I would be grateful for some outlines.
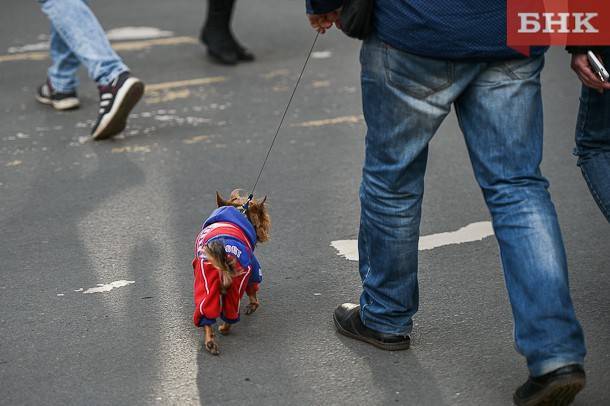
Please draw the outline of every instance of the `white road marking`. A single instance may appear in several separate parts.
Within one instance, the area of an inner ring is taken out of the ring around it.
[[[175,81],[154,84],[146,85],[146,93],[156,92],[161,90],[165,90],[178,88],[192,86],[198,86],[216,83],[220,83],[225,81],[228,79],[224,76],[218,76],[214,77],[207,77],[194,79]]]
[[[150,39],[118,42],[112,43],[113,49],[120,51],[136,51],[150,48],[156,46],[170,46],[186,44],[198,44],[198,39],[194,37],[184,36],[177,36],[179,37],[156,38]],[[48,49],[44,51],[18,52],[5,55],[0,55],[0,63],[4,62],[25,61],[36,61],[48,59],[49,55]]]
[[[343,124],[347,123],[352,124],[356,124],[361,122],[365,118],[361,115],[357,116],[343,116],[334,118],[315,120],[299,123],[289,125],[292,127],[318,127],[330,125]]]
[[[87,289],[83,292],[84,294],[108,292],[116,288],[127,286],[136,282],[134,281],[118,280],[112,282],[108,284],[100,284],[96,287]]]
[[[7,51],[10,54],[26,52],[39,51],[44,51],[49,49],[49,42],[47,41],[42,41],[44,42],[40,42],[31,44],[27,44],[23,46],[18,46],[9,47]]]
[[[471,223],[470,224],[455,231],[428,235],[420,237],[418,249],[421,251],[429,250],[448,245],[453,245],[471,242],[480,241],[494,234],[491,222],[487,221]],[[332,241],[330,245],[337,250],[337,254],[349,260],[358,261],[358,244],[357,240],[339,240]]]
[[[167,31],[152,27],[133,27],[130,26],[126,27],[120,27],[107,31],[107,36],[110,41],[131,40],[136,40],[157,38],[170,37],[175,34],[171,31]]]
[[[174,35],[173,31],[168,31],[153,27],[129,27],[119,27],[106,32],[109,41],[116,41],[137,40],[163,38],[170,37]],[[45,41],[19,46],[8,47],[7,52],[11,54],[38,51],[45,51],[49,49],[49,42],[47,38]]]
[[[332,56],[332,52],[328,50],[324,50],[326,51],[320,51],[312,52],[311,57],[315,59],[326,59],[331,57]]]

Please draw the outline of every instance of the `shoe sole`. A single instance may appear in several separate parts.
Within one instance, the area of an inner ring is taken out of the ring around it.
[[[80,106],[80,101],[76,98],[67,98],[62,100],[56,101],[36,95],[36,100],[41,103],[47,105],[51,106],[55,109],[61,111],[76,109]]]
[[[516,393],[513,398],[514,402],[517,406],[566,406],[572,403],[575,397],[585,386],[585,382],[586,380],[584,374],[574,374],[561,378],[560,378],[553,382],[539,394],[531,398],[524,401],[517,398]]]
[[[90,136],[95,140],[102,140],[110,138],[118,134],[125,129],[127,123],[127,119],[131,111],[142,97],[144,93],[145,86],[139,79],[130,77],[125,82],[117,94],[113,107],[103,118],[93,134]]]
[[[239,58],[234,59],[236,60],[228,60],[224,59],[215,52],[208,49],[208,55],[210,59],[211,59],[218,64],[229,66],[234,66],[238,64]]]
[[[358,340],[365,342],[383,350],[390,351],[407,350],[410,346],[410,342],[402,343],[382,343],[376,340],[366,337],[361,336],[350,332],[342,327],[338,321],[335,315],[333,313],[333,320],[338,332],[343,335]]]

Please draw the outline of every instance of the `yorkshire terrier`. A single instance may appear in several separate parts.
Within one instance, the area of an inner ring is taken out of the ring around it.
[[[224,200],[217,191],[216,198],[218,207],[205,221],[196,239],[195,250],[195,257],[193,261],[194,277],[194,294],[195,308],[192,320],[197,327],[204,327],[204,349],[214,355],[219,355],[219,347],[215,339],[213,326],[219,316],[223,322],[219,327],[219,332],[224,335],[229,334],[232,325],[240,320],[240,300],[245,292],[250,300],[244,314],[249,315],[255,312],[260,305],[257,295],[262,277],[260,266],[254,252],[257,243],[262,243],[269,239],[271,223],[266,204],[266,196],[261,200],[249,199],[240,195],[237,189],[231,193],[229,200]]]

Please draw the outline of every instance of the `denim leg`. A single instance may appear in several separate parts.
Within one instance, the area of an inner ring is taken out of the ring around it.
[[[492,216],[494,228],[499,245],[505,278],[513,313],[516,349],[526,358],[531,375],[538,376],[568,364],[583,364],[585,353],[583,332],[576,318],[569,291],[566,257],[556,213],[547,189],[548,183],[541,173],[539,167],[542,157],[543,117],[540,80],[540,73],[544,64],[544,57],[495,63],[488,66],[460,97],[456,102],[456,109],[475,173]]]
[[[50,47],[50,53],[52,64],[48,70],[48,77],[54,90],[63,93],[68,93],[74,91],[78,86],[78,79],[76,74],[80,64],[79,60],[76,56],[70,49],[52,25],[51,24]]]
[[[83,0],[40,0],[42,10],[49,18],[53,27],[67,46],[86,68],[90,77],[99,85],[107,85],[121,73],[128,70],[120,58],[111,47],[105,33],[94,14]]]
[[[609,222],[610,222],[610,92],[600,93],[583,85],[582,89],[580,107],[576,129],[576,146],[575,153],[578,157],[578,164],[594,199]],[[604,61],[610,61],[610,51],[604,54]]]
[[[361,213],[359,237],[359,267],[363,288],[360,300],[362,321],[369,328],[389,334],[408,334],[412,327],[412,317],[418,309],[418,284],[417,277],[419,229],[428,147],[428,143],[449,111],[452,100],[459,91],[452,79],[451,63],[419,57],[393,49],[372,37],[364,42],[361,51],[361,77],[363,108],[367,128],[365,160],[360,191]]]

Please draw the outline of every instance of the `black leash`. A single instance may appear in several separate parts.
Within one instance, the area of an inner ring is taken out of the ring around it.
[[[246,202],[242,207],[244,212],[248,209],[249,203],[252,201],[255,189],[258,184],[275,142],[284,121],[286,115],[297,89],[305,70],[314,48],[319,35],[319,32],[317,32],[312,45],[307,55],[307,57],[304,63],[289,100],[286,106],[276,131],[271,144],[268,150],[265,158],[259,172],[256,180],[253,186]]]

